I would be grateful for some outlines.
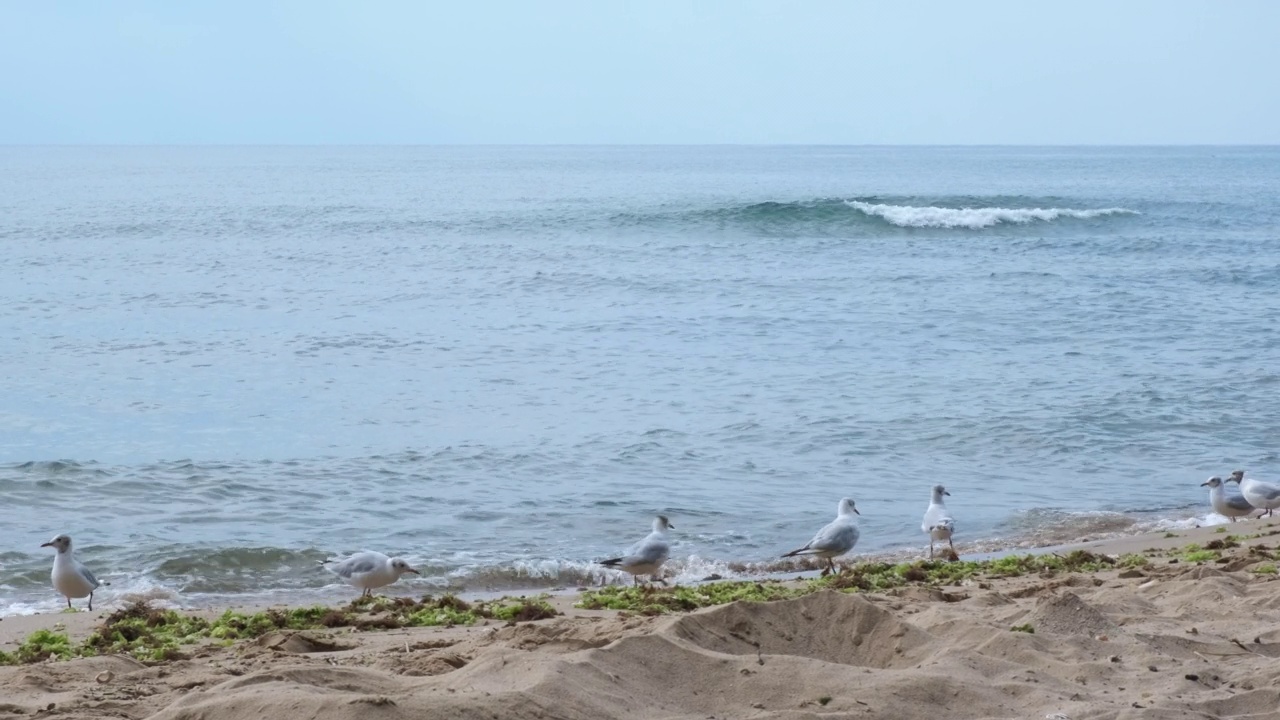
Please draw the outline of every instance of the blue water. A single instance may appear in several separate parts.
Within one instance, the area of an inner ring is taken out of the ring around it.
[[[118,599],[137,591],[187,604],[228,597],[346,596],[313,561],[363,547],[402,554],[429,571],[417,590],[543,587],[606,580],[591,564],[645,534],[652,513],[668,513],[677,528],[672,575],[759,571],[831,518],[842,494],[858,500],[864,552],[916,551],[927,542],[918,527],[933,482],[948,485],[962,549],[1045,542],[1208,519],[1203,478],[1241,467],[1260,477],[1280,477],[1280,148],[485,147],[481,148],[42,148],[0,147],[0,348],[0,507],[0,613],[57,607],[40,543],[65,531]]]

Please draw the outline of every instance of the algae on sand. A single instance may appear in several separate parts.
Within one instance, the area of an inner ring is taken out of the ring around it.
[[[426,596],[417,601],[407,598],[366,598],[339,608],[318,606],[290,609],[271,608],[262,612],[247,614],[229,610],[212,620],[171,610],[154,608],[144,601],[138,601],[112,613],[81,643],[75,644],[64,634],[42,629],[29,636],[13,654],[0,653],[0,664],[17,664],[107,654],[125,654],[143,662],[161,662],[182,657],[184,648],[208,641],[228,644],[236,640],[256,638],[273,631],[345,628],[361,631],[410,627],[468,625],[490,619],[514,623],[554,617],[559,614],[542,596],[510,598],[469,603],[451,595],[438,597]]]

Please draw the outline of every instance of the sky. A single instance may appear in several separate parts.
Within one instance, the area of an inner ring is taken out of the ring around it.
[[[1280,3],[1275,0],[934,2],[639,0],[414,2],[389,0],[362,2],[206,1],[0,2],[0,144],[1280,144]]]

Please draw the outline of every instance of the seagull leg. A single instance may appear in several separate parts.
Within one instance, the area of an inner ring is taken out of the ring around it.
[[[829,567],[831,574],[838,574],[832,558],[828,558]]]
[[[953,554],[955,553],[953,540],[950,537],[948,540],[951,551],[952,550]]]
[[[931,536],[929,558],[933,560],[934,554],[934,542]]]
[[[68,609],[72,609],[72,605],[70,596],[66,596]]]
[[[88,611],[92,611],[93,592],[91,591],[89,595],[88,602]]]

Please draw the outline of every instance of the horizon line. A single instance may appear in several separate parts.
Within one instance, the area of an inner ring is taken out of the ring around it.
[[[103,147],[126,148],[195,147],[470,147],[498,147],[646,148],[673,147],[696,148],[723,147],[754,148],[801,147],[895,148],[1215,148],[1267,148],[1280,147],[1280,142],[1268,143],[1241,142],[1237,143],[898,143],[841,143],[819,142],[740,143],[728,142],[695,143],[595,143],[529,142],[525,143],[439,142],[344,142],[326,143],[304,142],[193,142],[185,143],[163,142],[59,142],[37,143],[0,142],[0,148],[48,148]]]

